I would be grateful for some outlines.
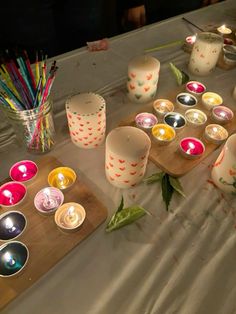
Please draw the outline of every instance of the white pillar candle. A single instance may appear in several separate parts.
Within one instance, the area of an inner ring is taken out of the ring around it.
[[[154,97],[156,93],[158,81],[159,80],[160,62],[156,58],[146,55],[144,56],[140,56],[135,58],[131,60],[128,66],[128,80],[127,85],[128,95],[131,101],[138,103],[143,103],[151,101]]]
[[[71,139],[73,143],[79,147],[84,148],[94,148],[101,144],[105,138],[106,122],[106,111],[105,100],[99,95],[92,93],[83,93],[72,96],[66,103],[66,109],[69,128]]]
[[[189,68],[190,72],[197,75],[209,75],[214,69],[216,65],[221,51],[223,46],[223,40],[221,36],[213,33],[207,32],[202,33],[198,34],[190,57]]]
[[[119,188],[129,188],[134,186],[140,182],[144,176],[148,159],[148,156],[151,145],[151,141],[147,134],[143,131],[137,128],[129,126],[125,126],[123,127],[119,127],[111,131],[108,135],[106,139],[106,147],[105,168],[106,176],[109,182],[113,185]]]

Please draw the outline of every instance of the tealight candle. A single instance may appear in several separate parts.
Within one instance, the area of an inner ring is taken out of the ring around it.
[[[163,145],[168,144],[173,141],[176,135],[176,133],[174,129],[170,126],[166,124],[156,124],[152,129],[152,135],[154,139],[158,144]]]
[[[37,165],[32,161],[30,160],[22,160],[22,161],[15,163],[10,169],[9,174],[10,176],[13,181],[26,182],[32,179],[37,175],[38,169]]]
[[[68,167],[58,167],[51,171],[48,176],[48,181],[49,185],[57,188],[61,190],[67,189],[73,185],[76,179],[76,174],[73,169],[72,169]]]
[[[193,45],[195,43],[196,39],[196,35],[192,35],[192,36],[185,37],[187,38],[185,40],[187,44]]]
[[[14,239],[22,234],[26,227],[26,220],[25,216],[21,213],[17,211],[9,211],[5,213],[3,213],[0,217],[0,240],[5,241],[11,240]]]
[[[207,117],[205,113],[200,110],[196,109],[190,109],[185,112],[185,117],[188,123],[189,124],[194,127],[197,127],[203,125],[207,121]]]
[[[166,99],[158,99],[154,101],[153,106],[154,113],[159,117],[161,118],[164,117],[165,114],[169,112],[173,112],[174,110],[174,105],[170,100]]]
[[[177,95],[176,100],[177,104],[181,107],[183,108],[187,108],[196,106],[198,101],[197,102],[197,98],[189,93],[181,93]]]
[[[182,129],[186,124],[186,120],[183,115],[179,114],[181,113],[173,112],[169,112],[171,113],[167,113],[164,117],[164,123],[165,123],[174,128],[176,131]]]
[[[34,199],[34,204],[37,210],[41,213],[46,215],[54,213],[57,209],[57,208],[61,206],[64,200],[64,196],[62,192],[58,189],[54,187],[46,187],[39,191],[36,195]]]
[[[220,125],[216,124],[210,124],[206,126],[204,134],[206,141],[217,145],[221,144],[224,141],[228,138],[228,132],[225,128]]]
[[[199,96],[206,91],[206,86],[201,83],[197,81],[189,81],[186,85],[186,89],[188,93],[191,93],[197,96]]]
[[[229,28],[225,26],[227,25],[221,25],[221,26],[217,28],[218,33],[222,35],[228,35],[232,33],[232,30]]]
[[[233,111],[229,108],[225,106],[217,106],[212,109],[212,119],[216,122],[220,124],[225,124],[229,122],[233,119],[234,115]]]
[[[142,129],[143,130],[151,130],[154,125],[158,123],[158,121],[155,115],[151,114],[152,113],[142,112],[144,113],[139,113],[135,118],[135,123],[137,127]]]
[[[224,62],[229,65],[234,66],[232,65],[236,65],[236,54],[224,53]]]
[[[11,241],[0,246],[0,276],[3,277],[10,277],[15,275],[22,271],[25,266],[26,266],[29,256],[29,252],[27,247],[23,243],[16,241]]]
[[[212,92],[207,92],[202,95],[202,103],[205,108],[209,110],[211,110],[213,107],[221,105],[223,103],[223,99],[222,98],[219,94]]]
[[[18,205],[22,202],[26,195],[27,190],[26,189],[26,188],[22,183],[14,181],[13,181],[5,183],[1,186],[0,187],[0,205],[3,207],[12,207]]]
[[[198,158],[202,156],[205,150],[205,146],[204,145],[199,139],[192,137],[186,137],[181,140],[179,145],[180,151],[183,156],[188,159],[194,159]]]
[[[71,231],[75,231],[81,226],[85,219],[86,215],[85,209],[84,209],[82,205],[72,202],[68,203],[66,203],[62,205],[62,206],[58,208],[55,214],[55,222],[60,229],[64,231],[70,232]]]

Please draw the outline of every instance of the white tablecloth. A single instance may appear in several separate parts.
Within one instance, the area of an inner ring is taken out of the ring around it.
[[[32,287],[5,308],[2,313],[21,314],[45,314],[49,313],[66,314],[82,313],[94,314],[236,314],[236,273],[235,269],[236,253],[236,200],[229,195],[225,195],[208,183],[210,176],[209,165],[218,157],[221,147],[190,172],[180,179],[186,195],[185,199],[176,195],[172,199],[169,212],[166,212],[159,184],[148,186],[143,183],[129,190],[120,190],[110,185],[105,178],[104,165],[105,144],[94,150],[82,150],[73,145],[69,137],[64,107],[66,98],[71,94],[77,92],[97,91],[106,98],[107,106],[107,133],[131,112],[138,111],[139,105],[130,104],[127,100],[124,90],[128,62],[134,56],[143,54],[144,49],[184,38],[197,30],[182,20],[180,16],[111,39],[109,50],[101,52],[89,52],[84,48],[57,57],[59,69],[53,90],[54,107],[57,137],[57,145],[50,153],[66,165],[72,167],[107,207],[109,219],[119,204],[122,194],[127,206],[137,203],[147,209],[152,214],[145,216],[136,223],[109,234],[105,233],[106,222],[77,247]],[[205,30],[224,24],[236,26],[236,0],[229,0],[224,2],[186,14],[184,16]],[[161,61],[160,79],[156,98],[161,98],[177,87],[175,79],[171,73],[168,63],[172,62],[186,72],[189,55],[181,50],[180,46],[174,46],[151,54]],[[28,154],[19,146],[7,121],[1,115],[0,134],[0,179],[7,178],[9,168],[14,162],[23,159],[36,159],[37,157]],[[236,104],[232,97],[232,90],[236,83],[236,68],[227,72],[217,67],[211,77],[201,78],[190,76],[194,79],[199,79],[206,84],[208,89],[220,93],[224,99],[226,104],[234,108]],[[160,170],[149,161],[146,176]]]

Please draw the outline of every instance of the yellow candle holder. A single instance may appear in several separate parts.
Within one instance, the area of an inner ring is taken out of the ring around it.
[[[222,105],[223,101],[222,97],[218,94],[213,92],[207,92],[202,95],[202,103],[204,107],[208,110],[210,110],[214,108],[216,106]]]
[[[156,124],[152,129],[152,135],[154,140],[160,145],[166,145],[170,143],[175,139],[176,135],[175,129],[166,124]]]
[[[54,169],[49,173],[48,178],[48,182],[50,186],[55,187],[61,190],[63,190],[67,189],[73,185],[76,180],[76,174],[73,169],[72,169],[68,167],[59,167]]]
[[[68,232],[73,232],[77,231],[84,221],[86,216],[86,213],[84,207],[78,203],[70,202],[71,203],[66,203],[64,204],[56,210],[54,219],[56,224],[61,231]]]

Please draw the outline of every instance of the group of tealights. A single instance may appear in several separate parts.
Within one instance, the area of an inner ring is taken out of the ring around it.
[[[10,170],[10,176],[12,180],[0,186],[0,204],[3,209],[12,209],[0,215],[0,241],[9,241],[0,247],[0,276],[6,277],[15,275],[24,268],[28,260],[29,255],[28,248],[21,242],[12,240],[20,236],[25,230],[27,223],[25,215],[21,212],[16,210],[22,203],[26,197],[27,193],[27,184],[31,181],[35,179],[39,171],[37,166],[32,160],[24,160],[14,164]],[[71,187],[76,180],[76,174],[70,167],[59,167],[52,170],[48,176],[48,186],[40,190],[34,197],[34,205],[38,212],[43,215],[50,215],[55,213],[54,219],[56,224],[59,229],[65,232],[69,232],[76,231],[84,221],[86,214],[85,210],[82,205],[72,202],[63,204],[64,196],[62,192]]]
[[[215,144],[219,144],[228,138],[228,131],[220,124],[225,124],[229,122],[233,119],[234,115],[233,111],[227,107],[222,105],[223,101],[222,97],[216,93],[212,92],[206,92],[206,88],[202,83],[195,81],[189,81],[186,85],[186,92],[181,93],[176,96],[176,104],[183,109],[187,109],[184,115],[174,111],[174,105],[170,100],[164,99],[158,99],[154,101],[153,106],[154,114],[146,112],[140,113],[135,117],[135,123],[137,127],[150,132],[154,140],[160,145],[166,145],[172,142],[176,137],[176,132],[184,128],[187,124],[193,127],[203,126],[207,120],[207,115],[202,111],[194,108],[198,103],[199,96],[201,100],[203,107],[209,111],[211,115],[211,119],[218,124],[210,124],[205,127],[204,136],[206,141]],[[179,144],[180,151],[184,157],[191,159],[200,157],[205,152],[205,146],[199,139],[192,137],[182,138]],[[162,120],[164,123],[158,123],[158,120]]]

